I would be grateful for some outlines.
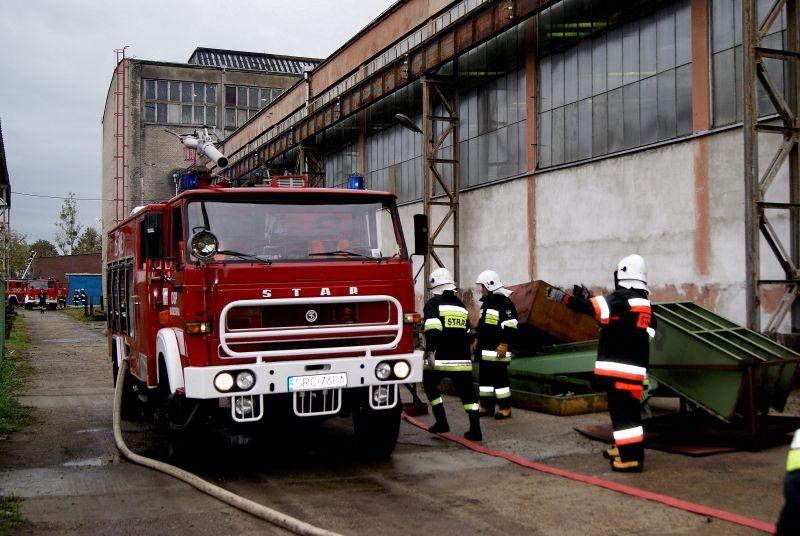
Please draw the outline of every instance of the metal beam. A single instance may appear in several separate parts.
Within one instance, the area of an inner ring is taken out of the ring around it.
[[[800,153],[798,147],[798,113],[800,82],[800,40],[798,20],[797,0],[775,0],[765,8],[765,19],[759,26],[757,17],[756,0],[743,0],[742,13],[743,35],[745,223],[747,327],[759,331],[761,320],[761,288],[766,285],[782,285],[785,290],[776,310],[768,320],[765,332],[773,336],[790,313],[792,332],[800,332],[800,274],[797,269],[800,264]],[[763,47],[763,42],[784,7],[787,15],[786,49],[782,51]],[[785,275],[784,279],[760,280],[761,263],[760,242],[763,237]],[[759,133],[781,134],[783,139],[763,173],[759,170]],[[765,200],[775,177],[784,165],[788,165],[789,177],[788,200],[770,202]],[[778,112],[779,124],[767,125],[759,122],[757,90],[759,86]],[[789,216],[789,249],[765,215],[767,209],[787,211]],[[776,85],[764,63],[765,58],[780,60],[787,75],[784,89]]]
[[[254,136],[254,140],[263,137],[264,141],[255,147],[248,143],[238,151],[227,156],[232,163],[222,174],[230,178],[239,177],[317,134],[425,75],[431,73],[460,55],[554,4],[558,0],[489,0],[466,12],[467,1],[450,4],[449,9],[430,18],[425,26],[428,37],[402,54],[366,74],[370,60],[359,66],[354,66],[354,71],[338,85],[346,86],[339,91],[335,85],[320,93],[319,97],[276,125]],[[450,17],[454,6],[464,5],[464,13],[453,21]],[[335,97],[326,95],[336,89]],[[268,113],[266,108],[260,113]]]
[[[450,264],[455,281],[460,284],[459,255],[459,194],[460,188],[459,143],[458,63],[455,59],[450,66],[452,74],[448,76],[430,74],[422,78],[423,96],[423,142],[424,146],[423,191],[423,209],[429,221],[428,252],[424,261],[424,302],[430,297],[427,283],[435,262],[440,268]],[[446,150],[445,143],[450,139],[450,157],[445,157]],[[450,230],[450,235],[441,236],[445,230]],[[437,185],[441,192],[437,196]],[[449,180],[446,172],[449,168]]]

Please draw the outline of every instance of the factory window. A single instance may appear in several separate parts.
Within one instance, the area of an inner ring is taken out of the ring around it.
[[[216,126],[217,84],[146,79],[144,83],[145,123],[199,125]]]
[[[265,88],[227,85],[225,88],[225,128],[232,129],[240,127],[256,114],[259,110],[263,108],[283,92],[277,88]]]
[[[621,2],[565,0],[543,12],[538,18],[538,152],[538,167],[544,168],[607,154],[689,134],[692,128],[691,89],[691,25],[689,0],[663,4],[655,11],[648,11],[646,2]],[[623,14],[631,16],[629,20],[622,19]]]
[[[358,148],[357,144],[352,144],[326,157],[325,162],[325,167],[326,187],[341,188],[347,188],[347,181],[350,175],[358,171]]]
[[[743,69],[742,42],[743,38],[742,15],[742,0],[711,0],[711,27],[712,109],[714,127],[743,121]],[[773,24],[763,46],[770,48],[782,49],[784,45],[786,16],[785,9]],[[766,58],[763,62],[771,78],[779,88],[783,87],[784,81],[783,64],[781,60]],[[774,108],[759,83],[758,88],[758,109],[761,116],[774,113]],[[765,0],[757,0],[758,24],[762,23],[772,4]]]

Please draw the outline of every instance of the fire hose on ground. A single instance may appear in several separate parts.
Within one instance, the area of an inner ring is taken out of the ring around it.
[[[137,454],[130,450],[123,440],[120,421],[123,381],[128,368],[128,359],[122,361],[118,373],[114,399],[113,422],[114,437],[116,445],[122,455],[132,462],[155,470],[176,478],[213,497],[224,503],[296,534],[304,536],[340,536],[336,533],[317,527],[240,496],[175,466]]]

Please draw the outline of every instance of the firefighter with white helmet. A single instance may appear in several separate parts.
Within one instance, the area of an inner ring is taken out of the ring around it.
[[[510,346],[518,325],[518,315],[515,307],[508,296],[512,293],[505,288],[497,272],[489,269],[480,273],[476,281],[482,293],[480,314],[477,326],[476,360],[479,364],[479,382],[480,416],[494,415],[496,419],[505,419],[511,417],[511,393],[508,375],[508,365],[511,359]],[[495,404],[498,410],[495,414]]]
[[[470,427],[463,437],[475,441],[480,441],[482,437],[478,414],[478,405],[472,382],[472,364],[470,358],[468,327],[468,312],[463,303],[455,294],[456,286],[452,274],[445,268],[438,268],[431,273],[428,283],[432,296],[424,306],[424,331],[426,351],[428,357],[423,376],[423,384],[436,421],[429,429],[430,433],[444,433],[450,431],[439,386],[442,379],[449,378],[458,395],[469,418]]]
[[[548,299],[566,304],[571,309],[594,317],[601,326],[595,375],[604,380],[607,388],[609,411],[613,428],[614,446],[604,452],[604,457],[610,459],[612,470],[622,472],[641,472],[644,466],[643,431],[641,416],[641,402],[649,361],[649,339],[655,336],[655,319],[652,314],[647,285],[647,272],[645,262],[641,256],[634,254],[621,259],[614,274],[615,290],[605,296],[590,297],[585,287],[575,286],[571,295],[558,287],[549,287],[547,294]]]

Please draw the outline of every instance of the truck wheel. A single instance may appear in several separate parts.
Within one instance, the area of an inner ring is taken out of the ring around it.
[[[134,379],[129,372],[125,374],[122,387],[123,391],[120,412],[120,416],[122,420],[131,421],[141,420],[142,416],[142,408],[137,395],[133,388]],[[114,360],[112,366],[114,387],[116,388],[117,378],[119,368]]]
[[[362,454],[371,459],[384,459],[389,457],[395,449],[399,433],[400,423],[400,405],[398,404],[395,408],[383,410],[373,410],[368,406],[360,406],[353,411],[354,430],[358,446]]]
[[[26,310],[30,310],[32,309],[32,305],[28,303],[27,302],[24,306],[25,311]]]

